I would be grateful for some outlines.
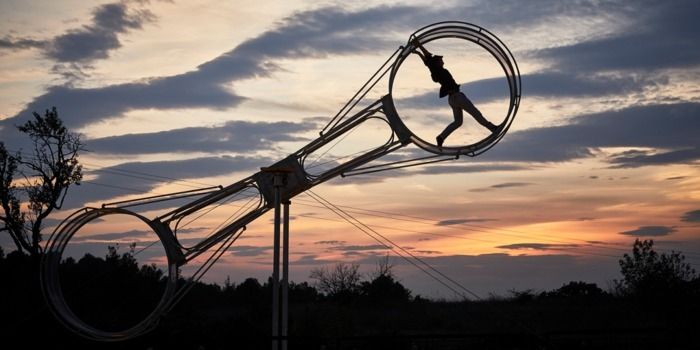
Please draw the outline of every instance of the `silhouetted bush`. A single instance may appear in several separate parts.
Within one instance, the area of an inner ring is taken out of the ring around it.
[[[374,304],[389,303],[395,303],[408,302],[411,297],[411,292],[407,289],[399,282],[395,280],[391,275],[381,275],[368,282],[363,282],[360,287],[363,297],[369,302]]]
[[[619,262],[623,279],[616,282],[617,291],[624,295],[631,295],[644,298],[654,298],[667,296],[681,296],[692,292],[692,281],[697,278],[695,271],[685,260],[684,256],[678,252],[664,253],[659,254],[653,248],[654,240],[646,240],[642,241],[638,239],[634,242],[632,255],[625,254]]]
[[[589,283],[581,281],[571,281],[559,288],[548,292],[541,293],[540,297],[551,298],[576,299],[598,299],[609,295],[594,283]]]
[[[519,290],[512,289],[508,291],[511,295],[510,300],[518,303],[525,303],[530,302],[536,299],[538,295],[533,289]]]

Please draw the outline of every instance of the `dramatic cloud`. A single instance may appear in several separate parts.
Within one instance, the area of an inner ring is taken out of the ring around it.
[[[607,71],[650,71],[672,68],[694,67],[700,65],[700,48],[697,44],[697,38],[700,34],[700,27],[697,20],[697,15],[700,11],[700,4],[696,1],[689,0],[670,2],[650,2],[636,3],[637,6],[632,6],[635,14],[625,28],[612,35],[597,39],[576,43],[572,45],[552,48],[540,51],[536,56],[554,62],[556,67],[564,71],[592,72]]]
[[[307,255],[303,255],[298,259],[292,262],[296,266],[318,266],[329,265],[335,263],[334,261],[320,259],[318,255],[309,254]]]
[[[103,59],[109,57],[109,52],[121,47],[118,35],[133,29],[141,29],[143,25],[155,21],[155,15],[148,10],[129,10],[126,3],[112,3],[99,6],[93,12],[92,23],[80,29],[70,31],[54,38],[47,43],[45,53],[47,57],[58,62],[79,62],[84,63],[99,59]]]
[[[482,222],[495,221],[495,219],[449,219],[447,220],[442,220],[437,222],[436,225],[439,226],[443,226],[458,225],[467,223]]]
[[[137,82],[85,89],[62,86],[52,87],[29,103],[26,108],[5,123],[20,123],[16,119],[29,117],[31,111],[39,111],[51,106],[60,106],[68,126],[74,128],[122,115],[130,110],[143,109],[204,108],[223,109],[235,106],[243,100],[224,84],[251,77],[268,75],[278,69],[273,60],[283,58],[318,57],[331,54],[348,54],[374,52],[397,45],[395,40],[389,40],[382,29],[394,31],[409,31],[419,24],[427,24],[446,15],[477,10],[492,13],[489,20],[498,22],[504,11],[520,12],[516,4],[499,6],[498,17],[493,7],[480,5],[445,9],[432,9],[404,6],[384,6],[358,11],[350,11],[334,7],[317,9],[295,14],[280,22],[278,27],[249,40],[192,71],[167,77],[156,77]],[[649,80],[629,76],[572,75],[568,69],[555,72],[539,72],[528,77],[528,91],[536,96],[587,95],[600,95],[633,90],[650,84]],[[128,12],[124,4],[109,4],[96,8],[92,24],[75,33],[66,33],[66,41],[79,34],[92,33],[98,28],[118,33],[138,28],[152,19],[147,12]],[[466,84],[465,88],[478,98],[491,98],[503,93],[503,83],[495,80]],[[557,6],[549,4],[546,9],[566,7],[559,15],[604,13],[595,6]],[[528,16],[514,16],[524,23],[532,23],[544,18],[549,11],[530,11]],[[82,57],[98,57],[105,54],[106,48],[83,52]],[[64,50],[54,49],[55,57],[65,57]]]
[[[248,246],[246,245],[242,246],[238,246],[234,245],[228,249],[233,255],[241,257],[251,257],[263,255],[267,254],[273,247],[271,246]]]
[[[491,188],[504,188],[521,187],[533,185],[532,183],[512,182],[507,182],[509,183],[504,183],[493,185],[492,184]]]
[[[331,248],[334,250],[349,252],[350,251],[364,251],[381,250],[390,249],[390,247],[384,245],[379,244],[375,245],[350,245],[348,246],[344,245],[338,246]]]
[[[506,249],[513,250],[553,250],[567,248],[575,248],[580,246],[576,244],[558,244],[536,243],[516,243],[518,244],[513,244],[497,246],[496,248]]]
[[[294,134],[316,129],[318,125],[311,123],[276,122],[272,123],[239,121],[230,121],[223,125],[212,127],[193,127],[152,133],[134,134],[93,139],[86,142],[86,147],[92,151],[103,153],[124,154],[164,153],[169,152],[216,152],[223,151],[246,152],[252,149],[269,149],[274,143],[288,141],[302,141],[307,139],[293,136]]]
[[[76,235],[71,238],[71,242],[92,242],[96,241],[117,242],[131,242],[140,241],[141,238],[156,238],[155,233],[152,231],[130,230],[132,231],[112,233],[97,234],[88,236],[84,235]]]
[[[350,182],[357,184],[364,184],[379,183],[385,181],[388,175],[392,178],[397,178],[418,175],[431,175],[454,174],[476,173],[531,170],[533,167],[524,165],[504,164],[469,164],[465,165],[464,163],[454,162],[454,165],[429,165],[417,168],[413,171],[402,169],[393,169],[386,172],[372,173],[355,176],[333,179],[328,183],[341,185]]]
[[[96,179],[84,180],[82,185],[71,187],[70,194],[66,199],[65,208],[82,207],[85,203],[108,200],[119,196],[135,194],[144,194],[167,182],[192,179],[196,180],[206,177],[222,175],[240,171],[256,172],[262,164],[270,164],[272,160],[263,158],[235,157],[209,157],[176,161],[142,162],[126,163],[111,167],[95,169],[86,168],[87,174],[96,174]],[[159,176],[155,177],[147,174],[168,174],[167,178]],[[189,186],[182,189],[192,189],[192,184],[185,183]],[[232,179],[232,183],[240,179]],[[195,187],[204,187],[203,184]]]
[[[672,227],[664,226],[642,226],[637,229],[628,231],[620,232],[620,234],[624,235],[642,237],[647,237],[666,236],[676,231],[676,229]]]
[[[222,109],[236,106],[243,99],[222,84],[257,76],[267,76],[278,68],[272,61],[282,58],[320,57],[331,54],[349,54],[375,52],[397,45],[395,40],[387,41],[385,30],[409,32],[419,26],[444,17],[455,10],[421,8],[405,6],[382,6],[358,11],[350,11],[335,7],[317,9],[295,14],[280,22],[278,27],[242,43],[237,47],[208,62],[202,64],[192,71],[167,77],[155,77],[137,82],[93,88],[75,88],[68,86],[56,86],[49,88],[45,94],[37,97],[12,119],[13,124],[21,123],[15,119],[29,117],[32,111],[40,111],[51,106],[58,106],[68,127],[76,128],[106,119],[120,116],[131,110],[142,109],[203,108]],[[153,20],[153,15],[145,10],[129,11],[124,3],[101,5],[94,11],[92,23],[79,30],[57,37],[51,45],[50,55],[59,61],[82,60],[106,57],[110,49],[118,47],[119,43],[115,34],[138,28]],[[105,33],[112,35],[98,40]],[[69,50],[73,44],[77,49]]]
[[[223,109],[235,106],[244,99],[232,92],[226,84],[237,80],[268,75],[279,69],[271,60],[287,58],[318,57],[333,54],[351,54],[385,49],[389,44],[380,35],[379,27],[396,29],[409,26],[401,19],[411,13],[411,7],[396,6],[392,7],[381,7],[355,12],[349,12],[339,8],[326,8],[298,13],[282,21],[277,28],[242,43],[235,48],[199,66],[195,70],[177,75],[152,78],[137,82],[85,89],[62,86],[50,87],[46,93],[36,98],[14,117],[4,122],[21,123],[16,119],[29,117],[32,111],[44,109],[51,106],[59,106],[65,116],[64,120],[69,127],[75,128],[106,119],[117,117],[131,110],[142,109],[204,108]],[[96,23],[127,29],[141,22],[125,19],[115,21],[101,21]],[[91,55],[98,55],[101,50]],[[392,42],[389,48],[397,43]]]
[[[5,36],[4,38],[0,38],[0,49],[17,50],[27,49],[32,48],[43,48],[47,45],[46,41],[27,38],[21,38],[17,39],[11,36]]]
[[[559,98],[564,97],[579,98],[629,94],[668,83],[666,78],[650,76],[647,71],[670,68],[700,66],[700,47],[694,44],[700,31],[694,14],[700,7],[695,1],[684,1],[680,3],[638,2],[633,4],[599,3],[556,4],[550,1],[544,1],[541,6],[530,4],[527,9],[517,2],[482,3],[472,7],[463,6],[458,9],[449,9],[459,13],[463,11],[471,16],[477,16],[488,23],[496,23],[502,26],[516,26],[546,21],[555,23],[557,19],[579,21],[589,16],[593,18],[604,16],[612,17],[623,27],[603,37],[533,52],[521,56],[552,62],[553,66],[541,71],[522,75],[525,97]],[[487,102],[507,96],[507,85],[504,77],[463,83],[461,88],[476,103]],[[441,102],[429,93],[397,100],[397,105],[404,107],[433,108],[442,106]]]
[[[509,183],[505,183],[497,184],[484,188],[480,188],[469,190],[472,192],[483,192],[492,190],[497,189],[505,188],[522,187],[533,185],[532,183],[510,182]]]
[[[429,250],[415,250],[415,252],[420,254],[429,255],[442,254],[442,252],[441,251]]]
[[[635,10],[635,6],[626,6],[615,1],[594,1],[562,2],[547,0],[536,0],[528,1],[528,6],[523,6],[523,2],[516,0],[506,0],[494,2],[487,0],[481,0],[469,5],[459,2],[458,6],[442,9],[442,18],[478,18],[480,23],[488,23],[488,27],[496,26],[509,28],[519,34],[517,30],[523,27],[530,27],[536,24],[549,23],[555,23],[559,19],[564,19],[568,21],[581,21],[593,17],[604,15],[612,15],[621,21],[626,21]]]
[[[346,243],[346,241],[336,240],[326,240],[324,241],[320,241],[314,242],[314,244],[321,245],[342,245]]]
[[[399,168],[390,170],[385,173],[372,173],[342,178],[337,178],[330,181],[334,184],[345,184],[349,181],[366,184],[383,182],[387,178],[382,174],[389,174],[393,178],[417,175],[429,175],[452,174],[475,173],[489,172],[530,170],[534,167],[520,164],[488,164],[484,163],[474,164],[466,164],[457,161],[450,165],[429,165],[408,169],[403,169]],[[370,162],[366,166],[372,166],[383,162],[403,160],[425,156],[425,151],[417,150],[416,153],[409,152],[401,155],[391,154],[381,158],[379,163]],[[319,167],[315,167],[311,173],[319,174],[340,164],[335,162],[330,162],[323,168]]]
[[[137,29],[142,29],[145,24],[154,22],[156,17],[153,13],[146,9],[140,9],[128,8],[134,3],[124,2],[99,5],[92,12],[91,22],[81,28],[72,30],[49,39],[39,40],[31,38],[15,38],[8,35],[0,40],[0,48],[15,51],[23,49],[36,48],[41,49],[44,56],[56,63],[51,70],[54,74],[62,75],[68,84],[89,76],[87,72],[91,67],[91,63],[96,60],[108,58],[111,51],[118,49],[122,46],[119,35]],[[63,104],[53,104],[44,106],[38,110]]]
[[[690,211],[683,214],[681,218],[681,221],[688,222],[700,222],[700,210],[693,210],[695,211]]]
[[[10,129],[16,124],[21,124],[25,118],[31,116],[31,111],[41,111],[52,106],[57,106],[61,118],[70,128],[78,128],[111,117],[119,116],[130,110],[137,109],[164,109],[206,107],[216,108],[235,105],[242,101],[242,98],[234,95],[218,84],[203,84],[192,75],[184,74],[179,76],[152,79],[145,82],[115,85],[99,88],[84,89],[65,86],[57,86],[49,88],[47,92],[33,100],[27,107],[13,118],[0,121],[0,125]],[[12,132],[8,137],[18,133]]]
[[[506,164],[489,164],[465,165],[459,164],[461,165],[437,165],[420,168],[417,172],[413,173],[407,173],[404,175],[408,175],[417,173],[426,175],[447,174],[456,174],[481,172],[510,171],[531,170],[532,167],[520,165]],[[392,176],[396,176],[393,173]]]
[[[606,147],[642,147],[674,150],[674,154],[664,157],[653,155],[635,154],[626,158],[619,155],[610,159],[616,166],[620,167],[645,165],[649,163],[660,164],[683,162],[700,159],[700,153],[684,150],[700,148],[700,117],[700,103],[681,103],[674,104],[640,106],[576,117],[569,125],[537,128],[511,133],[499,145],[480,157],[482,160],[556,162],[566,161],[593,156],[595,148]]]
[[[613,164],[613,168],[629,168],[653,165],[661,165],[675,163],[686,163],[695,161],[700,159],[700,148],[695,148],[691,149],[687,149],[658,153],[647,151],[629,151],[612,155],[608,161]]]

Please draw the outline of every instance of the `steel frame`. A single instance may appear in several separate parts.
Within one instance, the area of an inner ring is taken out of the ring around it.
[[[229,186],[182,192],[106,204],[99,208],[84,208],[71,215],[59,225],[48,241],[41,267],[42,290],[52,312],[67,328],[87,338],[104,341],[124,340],[143,334],[156,326],[160,316],[172,307],[186,291],[187,286],[177,289],[177,272],[179,267],[215,247],[215,251],[205,265],[218,256],[241,235],[247,225],[280,203],[288,203],[292,197],[335,177],[357,175],[457,159],[462,155],[474,157],[490,149],[505,135],[517,112],[521,96],[520,75],[515,59],[505,45],[494,35],[480,27],[469,23],[449,21],[436,23],[422,28],[411,34],[406,45],[399,47],[331,120],[321,131],[319,137],[281,161]],[[395,78],[402,64],[415,48],[412,43],[415,37],[423,44],[444,38],[459,38],[477,44],[493,55],[504,71],[510,89],[510,105],[502,127],[498,132],[471,145],[439,148],[415,135],[402,121],[394,105],[392,91]],[[103,331],[85,323],[74,314],[63,298],[58,271],[63,252],[73,235],[88,222],[103,216],[117,214],[134,216],[146,223],[157,234],[168,258],[168,283],[160,303],[147,318],[131,328],[115,332]],[[308,156],[371,119],[378,119],[387,123],[391,130],[391,136],[386,142],[346,162],[337,165],[319,174],[311,175],[305,166]],[[242,216],[191,247],[182,247],[175,233],[181,220],[248,190],[254,190],[257,201]],[[125,208],[191,196],[202,196],[194,201],[151,219],[142,216]],[[369,163],[410,144],[414,144],[432,155],[417,158],[366,166]],[[389,90],[387,94],[358,111],[353,112],[365,97],[388,74]],[[280,172],[284,173],[283,184],[278,183]]]

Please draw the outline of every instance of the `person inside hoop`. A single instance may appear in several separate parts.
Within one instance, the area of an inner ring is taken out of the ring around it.
[[[431,73],[431,77],[433,81],[440,84],[439,99],[448,96],[448,102],[453,111],[454,121],[447,126],[436,138],[438,147],[441,148],[444,141],[451,133],[462,125],[463,121],[463,110],[467,112],[480,124],[488,129],[493,133],[497,132],[499,127],[488,121],[467,97],[460,91],[460,87],[455,81],[451,74],[444,66],[443,56],[438,55],[434,55],[424,48],[418,39],[414,38],[411,43],[420,51],[414,50],[412,53],[418,54]]]

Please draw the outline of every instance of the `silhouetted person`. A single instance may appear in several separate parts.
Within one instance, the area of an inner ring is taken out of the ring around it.
[[[486,119],[468,98],[460,91],[460,87],[455,81],[450,72],[444,68],[443,56],[438,55],[434,55],[424,48],[417,38],[412,42],[420,51],[411,52],[418,54],[430,71],[432,80],[440,84],[439,98],[448,97],[448,102],[453,111],[454,121],[447,126],[436,138],[438,147],[441,147],[446,138],[463,123],[463,110],[467,112],[480,124],[488,129],[493,133],[497,132],[498,127]]]

